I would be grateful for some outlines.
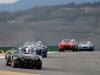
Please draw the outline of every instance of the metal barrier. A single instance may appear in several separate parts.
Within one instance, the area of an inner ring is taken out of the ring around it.
[[[13,47],[0,47],[0,53],[6,53],[10,51],[11,53],[12,48],[15,48]]]
[[[47,46],[49,51],[58,51],[58,46]]]

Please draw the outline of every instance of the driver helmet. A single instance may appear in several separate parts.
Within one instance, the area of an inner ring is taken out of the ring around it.
[[[70,41],[74,43],[76,41],[73,39]]]
[[[42,44],[42,41],[38,41],[39,44]]]
[[[86,42],[89,44],[90,44],[90,42]]]
[[[39,46],[43,43],[40,41],[38,41],[37,44]]]
[[[28,46],[26,49],[26,52],[30,52],[31,50],[30,46],[29,48]]]

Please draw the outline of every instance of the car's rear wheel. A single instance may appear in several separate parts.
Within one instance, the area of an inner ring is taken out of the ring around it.
[[[47,57],[47,51],[45,55],[43,55],[43,57]]]
[[[11,66],[10,62],[11,64],[11,60],[10,56],[6,56],[6,60],[5,58],[6,62],[6,66]]]
[[[7,61],[9,61],[7,57],[6,62],[6,66],[9,66],[9,62]]]
[[[78,48],[76,48],[76,52],[78,52]]]
[[[59,48],[59,52],[61,52],[61,50]]]

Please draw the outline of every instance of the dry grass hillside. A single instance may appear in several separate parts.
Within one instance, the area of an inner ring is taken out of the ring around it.
[[[0,23],[0,42],[1,40],[0,45],[3,46],[18,46],[22,45],[27,41],[36,41],[40,40],[44,42],[47,45],[58,45],[59,41],[60,43],[62,39],[66,39],[73,38],[79,43],[81,41],[86,41],[84,40],[88,41],[88,40],[93,42],[95,46],[96,50],[99,50],[100,46],[99,47],[100,39],[99,41],[100,35],[98,34],[92,33],[92,31],[89,26],[81,26],[83,25],[79,22],[82,20],[75,20],[78,22],[71,22],[71,23],[59,20],[60,19],[56,19],[54,20],[45,21],[41,21],[26,23]]]

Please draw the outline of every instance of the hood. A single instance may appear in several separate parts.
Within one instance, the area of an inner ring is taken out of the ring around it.
[[[18,53],[18,56],[23,59],[35,59],[35,56],[37,56],[31,53]]]
[[[87,44],[81,44],[78,46],[85,47],[89,47],[91,45]]]
[[[72,46],[74,44],[72,43],[63,43],[59,45],[68,46]]]
[[[89,44],[80,44],[83,46],[89,46]]]

